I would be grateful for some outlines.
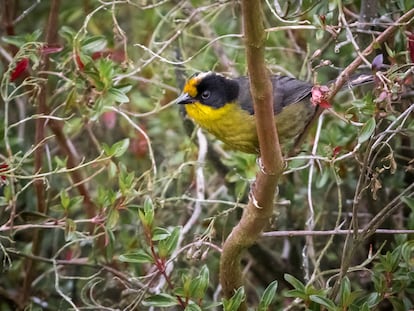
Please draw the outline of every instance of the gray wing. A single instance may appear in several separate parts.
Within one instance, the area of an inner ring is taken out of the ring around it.
[[[287,106],[298,102],[310,96],[313,85],[307,82],[284,76],[275,75],[271,77],[274,94],[274,110],[275,114],[280,113],[283,108]],[[238,80],[240,87],[238,100],[242,108],[252,114],[254,114],[253,102],[251,97],[248,77],[241,77],[236,80]]]

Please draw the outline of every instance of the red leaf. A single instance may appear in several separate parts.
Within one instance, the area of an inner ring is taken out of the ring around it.
[[[311,103],[316,106],[318,105],[324,109],[331,108],[331,104],[328,101],[328,99],[330,91],[328,87],[324,85],[320,86],[318,85],[314,85],[311,91],[312,96],[311,99]]]
[[[85,66],[80,57],[79,54],[76,53],[75,56],[75,61],[80,70],[83,71]]]
[[[411,61],[414,63],[414,33],[410,33],[408,36],[408,48],[410,56]]]
[[[23,58],[17,63],[15,68],[11,74],[10,79],[11,81],[15,81],[17,78],[21,76],[24,71],[28,68],[29,62],[29,58]]]
[[[332,151],[333,155],[333,157],[336,157],[340,152],[342,148],[343,147],[337,146],[335,147],[334,147]]]

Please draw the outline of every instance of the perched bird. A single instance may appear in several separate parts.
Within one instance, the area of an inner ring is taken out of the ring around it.
[[[211,133],[232,149],[255,154],[259,154],[259,145],[257,135],[253,102],[250,92],[250,86],[248,77],[242,77],[231,79],[213,72],[202,72],[194,75],[187,80],[181,95],[177,98],[176,103],[184,105],[187,115],[204,129]],[[273,75],[271,79],[274,98],[273,106],[280,144],[284,150],[292,144],[312,118],[316,111],[316,106],[310,102],[311,92],[313,85],[309,83],[285,76]]]

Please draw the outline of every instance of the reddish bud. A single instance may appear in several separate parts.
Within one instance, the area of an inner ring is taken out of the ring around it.
[[[50,45],[43,45],[41,49],[40,50],[41,54],[46,55],[50,54],[57,53],[63,50],[63,47],[59,45],[54,45],[56,46]]]
[[[10,168],[9,167],[7,164],[0,164],[0,184],[6,181],[6,176],[2,175],[1,174],[1,173],[6,171]]]
[[[112,129],[115,127],[117,118],[117,115],[115,111],[106,111],[108,112],[104,112],[101,117],[101,120],[106,128],[108,129]]]
[[[11,81],[14,81],[23,74],[26,69],[28,68],[29,64],[29,58],[24,58],[17,62],[15,69],[12,72],[10,78]]]
[[[85,66],[80,57],[79,54],[76,53],[74,57],[75,57],[75,61],[78,67],[81,71],[83,71]]]
[[[326,16],[324,15],[319,15],[319,19],[320,19],[322,25],[325,26],[326,24]]]
[[[338,156],[342,148],[343,147],[337,146],[335,147],[334,147],[332,151],[333,157],[334,157]]]

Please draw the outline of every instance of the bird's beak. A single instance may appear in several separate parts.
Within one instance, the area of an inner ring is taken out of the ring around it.
[[[187,93],[183,93],[176,99],[176,103],[179,104],[186,104],[194,102],[194,98],[193,98]]]

